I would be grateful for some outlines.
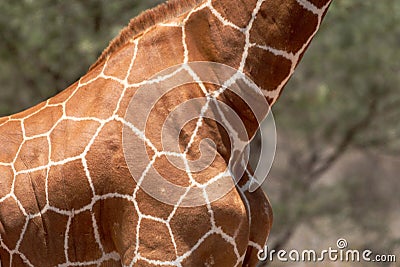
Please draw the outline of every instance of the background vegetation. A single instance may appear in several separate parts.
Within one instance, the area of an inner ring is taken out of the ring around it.
[[[269,195],[274,209],[275,221],[269,243],[271,249],[288,248],[313,248],[326,249],[330,246],[336,248],[336,240],[345,237],[353,249],[370,249],[377,253],[387,254],[392,253],[400,257],[400,93],[400,1],[334,0],[332,6],[320,31],[274,109],[279,141],[276,160],[265,188]],[[331,266],[355,266],[355,263],[336,263]],[[399,266],[392,264],[371,264],[367,266]]]
[[[111,1],[101,0],[28,0],[15,1],[9,0],[1,0],[0,5],[0,111],[0,115],[12,113],[33,105],[61,91],[85,74],[90,66],[108,44],[131,19],[144,9],[154,6],[163,0],[115,0]]]
[[[278,131],[279,142],[276,160],[265,188],[269,195],[274,209],[275,221],[269,243],[270,248],[305,248],[326,249],[330,246],[334,247],[338,238],[346,238],[353,249],[369,248],[377,253],[396,254],[400,259],[400,138],[400,92],[400,1],[392,0],[379,1],[367,0],[335,0],[321,30],[274,110]],[[82,76],[108,43],[130,19],[144,9],[163,1],[116,0],[112,1],[92,0],[23,0],[19,1],[1,0],[0,8],[0,115],[7,115],[31,106],[59,92]],[[333,266],[347,266],[344,262]],[[275,261],[270,266],[279,266]]]

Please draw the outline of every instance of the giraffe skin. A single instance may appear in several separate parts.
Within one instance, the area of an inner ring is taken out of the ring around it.
[[[222,63],[250,76],[263,91],[270,105],[275,103],[320,25],[331,1],[325,0],[268,0],[226,1],[209,0],[197,3],[177,17],[156,24],[140,34],[130,38],[74,84],[56,96],[26,111],[0,119],[0,266],[254,266],[258,263],[257,252],[263,248],[272,225],[272,211],[268,200],[261,190],[250,193],[249,184],[252,174],[248,169],[237,186],[229,172],[225,172],[230,153],[227,143],[229,133],[200,115],[197,121],[191,121],[182,129],[179,142],[184,159],[199,157],[200,140],[211,138],[216,146],[216,157],[210,166],[198,173],[190,173],[176,168],[169,163],[160,141],[161,123],[174,107],[193,98],[213,98],[212,91],[222,90],[217,99],[230,105],[245,122],[249,136],[253,136],[259,126],[247,108],[236,96],[220,88],[199,81],[178,87],[162,97],[150,115],[144,132],[140,132],[125,119],[130,100],[141,86],[158,82],[150,79],[157,73],[171,66],[183,64],[181,71],[188,71],[190,61],[210,61]],[[206,205],[188,208],[180,205],[186,196],[182,195],[174,206],[156,200],[143,191],[141,184],[148,179],[147,167],[155,167],[167,180],[185,187],[204,184],[217,177],[222,187],[231,188],[225,196],[211,203],[207,187],[201,187]],[[132,178],[123,151],[122,133],[124,128],[132,129],[132,137],[146,144],[151,166],[143,166],[138,153],[132,156],[134,163],[144,170],[138,180]]]

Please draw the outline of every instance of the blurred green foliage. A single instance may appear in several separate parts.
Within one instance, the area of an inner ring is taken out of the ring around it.
[[[128,24],[129,20],[143,10],[160,2],[159,0],[136,1],[116,0],[112,1],[100,0],[23,0],[19,1],[1,0],[0,6],[0,116],[16,112],[31,106],[59,92],[83,75],[112,38],[117,35],[122,28]]]
[[[291,80],[275,108],[275,113],[279,115],[281,126],[291,131],[296,131],[299,139],[318,139],[327,141],[321,145],[340,143],[342,137],[347,134],[348,128],[357,127],[362,128],[362,134],[355,137],[357,144],[361,146],[383,146],[390,151],[400,147],[399,139],[400,135],[400,95],[399,91],[400,79],[400,25],[400,1],[334,0],[320,31],[311,45],[292,80]]]
[[[271,197],[275,220],[272,232],[271,247],[281,248],[287,244],[297,227],[303,224],[313,225],[318,218],[329,217],[332,224],[331,232],[338,232],[341,227],[350,221],[353,226],[347,233],[359,231],[365,234],[359,242],[363,246],[387,252],[399,247],[400,239],[390,230],[393,218],[399,215],[400,201],[398,171],[393,174],[385,170],[385,164],[400,159],[400,1],[344,0],[334,0],[325,20],[320,30],[292,79],[287,86],[280,99],[273,109],[278,128],[278,136],[282,141],[277,153],[285,154],[279,160],[287,163],[274,169],[271,179],[272,185],[267,183],[265,188]],[[340,172],[330,173],[331,179],[325,176],[347,153],[353,154],[347,156]],[[355,150],[363,155],[361,162],[352,159]],[[319,227],[318,223],[312,227],[315,231]],[[275,179],[279,179],[278,184],[273,186]]]

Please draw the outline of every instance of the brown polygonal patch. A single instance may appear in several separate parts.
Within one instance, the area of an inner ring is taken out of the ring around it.
[[[212,0],[212,4],[215,9],[227,20],[233,23],[241,28],[245,28],[250,22],[251,16],[253,10],[256,6],[257,0],[237,1],[234,5],[230,2],[219,1],[217,0]]]
[[[105,75],[114,77],[123,80],[126,78],[129,67],[134,56],[135,46],[133,43],[127,43],[111,56],[108,60],[105,68],[103,72]]]
[[[135,206],[132,202],[123,198],[111,197],[107,199],[99,202],[100,208],[95,212],[98,213],[96,217],[100,227],[101,224],[103,230],[99,233],[103,244],[107,245],[107,250],[111,250],[112,245],[108,242],[112,240],[113,244],[122,257],[126,251],[133,247],[134,249],[136,242],[136,232],[138,220],[138,215],[136,211]]]
[[[165,145],[170,144],[174,150],[169,152],[184,152],[177,149],[184,148],[189,141],[194,128],[195,127],[190,127],[184,128],[187,116],[191,117],[198,118],[201,112],[201,109],[206,102],[206,99],[204,94],[198,85],[193,83],[183,85],[173,88],[163,95],[159,95],[160,98],[152,109],[146,121],[146,136],[159,151],[165,150]],[[156,94],[158,93],[155,89],[151,94]],[[170,117],[172,112],[173,112],[174,117]],[[190,106],[186,105],[190,102]],[[163,128],[169,126],[171,128]]]
[[[115,81],[101,78],[88,85],[81,87],[67,103],[65,108],[67,116],[82,118],[88,118],[92,117],[100,119],[106,119],[112,116],[123,90],[123,85]]]
[[[289,76],[291,69],[292,65],[291,61],[282,57],[275,55],[268,51],[258,48],[252,47],[249,51],[249,56],[246,65],[245,70],[254,80],[258,86],[265,90],[270,91],[276,90],[277,87]]]
[[[137,57],[133,66],[133,70],[129,78],[129,83],[138,83],[152,77],[159,72],[171,66],[183,63],[184,59],[184,51],[183,44],[178,40],[182,40],[182,29],[177,27],[156,27],[141,38],[138,47],[138,52]]]
[[[42,166],[46,166],[49,162],[49,143],[46,137],[41,137],[32,139],[25,142],[22,146],[19,153],[14,165],[17,172],[24,170],[28,170]]]
[[[91,212],[87,211],[82,213],[81,213],[74,216],[71,222],[68,235],[69,235],[68,244],[68,259],[72,262],[89,262],[101,258],[102,254],[99,245],[96,241]],[[96,223],[97,230],[99,225]]]
[[[11,192],[12,183],[13,183],[14,174],[11,167],[0,166],[0,199],[2,198]]]
[[[21,127],[21,123],[17,121],[12,121],[0,126],[0,143],[2,147],[2,150],[0,154],[0,162],[5,163],[11,163],[14,159],[18,151],[19,147],[23,140],[23,136]]]
[[[26,212],[30,214],[34,214],[38,213],[45,207],[46,203],[45,184],[46,174],[46,170],[42,170],[40,171],[32,172],[28,174],[19,174],[16,178],[14,193],[26,211]]]
[[[250,240],[257,243],[261,245],[264,244],[271,230],[273,219],[272,209],[268,199],[262,189],[259,189],[252,193],[245,192],[246,197],[249,201],[251,216],[251,220],[252,222],[250,232]],[[263,229],[263,232],[260,232],[260,229]]]
[[[290,0],[283,3],[279,1],[271,0],[266,0],[263,4],[251,31],[250,34],[250,39],[251,43],[255,43],[261,45],[269,46],[276,49],[283,50],[287,52],[296,53],[301,49],[316,29],[318,22],[318,16],[305,9],[294,0]]]
[[[147,219],[142,219],[140,226],[140,230],[139,241],[140,239],[139,251],[140,255],[148,259],[152,260],[167,261],[171,261],[175,260],[176,256],[174,246],[172,240],[175,237],[170,237],[168,229],[166,225],[162,223]]]
[[[78,156],[83,153],[90,140],[93,138],[95,133],[100,125],[98,122],[92,121],[82,121],[62,120],[50,134],[51,142],[51,160],[55,162],[61,161],[67,158]]]
[[[190,185],[189,177],[186,172],[183,168],[185,164],[181,158],[173,157],[162,156],[157,158],[153,166],[154,168],[161,177],[159,177],[175,185],[186,187]],[[150,180],[153,178],[150,176],[144,179]]]
[[[170,225],[175,237],[175,241],[177,245],[178,255],[181,256],[195,246],[198,241],[202,237],[211,230],[211,223],[210,214],[205,206],[198,207],[179,207],[176,212],[174,216],[170,222]]]
[[[209,184],[208,183],[205,189],[206,192],[209,200],[211,202],[215,201],[223,197],[227,194],[233,189],[235,188],[234,178],[231,176],[226,174],[222,174],[225,175],[221,177],[220,176],[218,180],[213,180],[213,182]]]
[[[104,253],[111,253],[116,251],[116,248],[113,240],[114,236],[111,233],[111,228],[108,227],[108,225],[111,221],[107,214],[104,213],[104,207],[105,200],[102,200],[95,203],[92,209],[92,213],[96,216],[95,217],[98,227],[98,232],[100,240],[101,243],[103,247]],[[117,200],[112,203],[117,204]],[[116,222],[119,218],[115,218]]]
[[[135,265],[142,267],[154,267],[154,264],[151,264],[146,261],[142,260],[138,260]],[[130,261],[129,260],[128,264],[124,264],[126,265],[129,265]],[[163,265],[166,266],[170,266],[168,265]]]
[[[129,166],[129,173],[128,178],[132,179],[132,185],[135,185],[142,177],[145,171],[153,157],[155,152],[149,148],[146,142],[127,126],[124,126],[123,133],[123,157],[118,158],[118,162],[121,162],[121,166],[123,169],[126,165]],[[122,163],[125,159],[126,163]]]
[[[124,118],[126,114],[128,107],[133,97],[138,89],[138,88],[133,87],[129,87],[125,92],[125,94],[120,103],[120,105],[118,110],[116,113],[119,117]]]
[[[0,257],[2,265],[7,266],[11,265],[10,264],[10,255],[6,250],[1,247],[0,248]]]
[[[100,265],[100,267],[118,267],[122,266],[120,262],[121,261],[108,260],[103,262]],[[97,264],[96,266],[98,266]]]
[[[77,210],[91,203],[93,194],[92,192],[82,164],[81,160],[77,160],[66,164],[51,167],[48,180],[49,200],[50,205],[63,210]]]
[[[234,247],[219,235],[213,234],[205,239],[198,248],[196,248],[190,256],[182,262],[182,266],[235,266],[236,262],[236,256],[234,252]]]
[[[6,200],[0,203],[0,235],[2,238],[2,240],[7,247],[12,250],[15,249],[17,242],[19,239],[24,226],[26,221],[22,212],[19,208],[15,200],[11,198],[7,198]]]
[[[130,173],[125,161],[122,144],[122,124],[115,121],[113,121],[106,124],[102,129],[90,149],[86,157],[88,166],[95,189],[96,194],[100,194],[115,193],[132,195],[136,184]]]
[[[24,260],[20,255],[16,254],[14,254],[12,258],[12,266],[27,266]]]
[[[215,221],[217,226],[221,227],[224,232],[229,235],[233,236],[237,233],[242,232],[247,233],[247,238],[249,233],[247,231],[249,227],[249,222],[248,224],[246,209],[240,196],[235,188],[226,195],[223,198],[219,199],[211,204],[212,208],[214,211]]]
[[[206,118],[208,117],[203,117],[201,126],[198,128],[196,136],[194,138],[190,148],[187,153],[187,159],[193,161],[199,160],[200,158],[211,157],[214,152],[219,153],[224,156],[227,154],[227,150],[231,149],[225,145],[229,144],[228,140],[225,144],[224,139],[225,136],[229,141],[229,136],[226,133],[226,128],[219,123],[220,119],[217,115],[213,114],[216,117]],[[198,121],[198,117],[186,124],[181,133],[179,139],[182,148],[182,152],[185,150],[188,144],[192,137],[195,128]],[[209,111],[206,116],[211,113],[216,111]],[[206,155],[201,154],[206,152]],[[205,151],[201,151],[202,148]]]
[[[67,226],[68,217],[50,211],[48,211],[40,217],[37,217],[29,221],[25,235],[21,245],[20,251],[29,259],[34,266],[55,266],[66,262],[64,251],[64,245],[65,233]]]
[[[324,6],[330,1],[327,0],[307,0],[318,8],[322,8]]]
[[[46,133],[51,130],[55,123],[62,117],[63,113],[61,105],[56,107],[48,107],[35,114],[24,120],[24,124],[26,136],[29,137]]]
[[[246,94],[248,98],[246,98],[231,90],[225,90],[223,94],[218,97],[218,100],[223,102],[231,108],[240,121],[235,120],[235,117],[230,114],[233,112],[225,111],[224,114],[233,129],[239,134],[239,138],[244,141],[249,141],[258,129],[260,125],[254,112],[258,112],[257,116],[261,116],[261,109],[259,105],[264,103],[257,104],[256,102],[260,101],[254,93],[251,88],[238,82],[237,83],[238,86],[242,86],[242,94]],[[232,137],[228,134],[229,130],[224,124],[224,130],[219,132],[223,135],[222,140],[228,140]],[[221,125],[219,128],[223,127]]]
[[[133,245],[128,248],[127,249],[123,255],[122,257],[121,255],[121,260],[123,264],[123,266],[130,266],[131,263],[135,257],[135,253],[136,249],[135,245]],[[145,263],[145,264],[142,265],[142,264],[138,266],[144,266],[142,267],[149,266],[149,264]]]
[[[136,201],[138,205],[140,212],[141,212],[146,215],[153,216],[162,219],[167,220],[174,208],[173,206],[163,203],[156,199],[151,196],[144,191],[140,188],[137,193],[136,197]]]
[[[209,61],[221,63],[228,65],[234,68],[238,68],[240,64],[241,58],[245,44],[245,36],[240,32],[230,27],[222,25],[224,24],[214,16],[209,9],[204,9],[192,14],[186,24],[186,41],[189,53],[189,61]]]
[[[205,184],[211,180],[212,179],[219,175],[223,172],[227,170],[227,165],[225,161],[221,156],[217,154],[215,158],[211,164],[204,169],[199,172],[192,173],[192,176],[195,181],[201,184]]]

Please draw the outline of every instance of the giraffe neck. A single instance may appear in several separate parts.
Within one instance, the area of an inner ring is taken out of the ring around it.
[[[314,35],[317,31],[326,12],[331,0],[253,0],[243,1],[221,0],[207,1],[209,8],[201,11],[203,19],[199,16],[194,16],[188,23],[186,27],[188,31],[188,39],[197,40],[197,51],[207,55],[210,60],[227,64],[249,75],[257,85],[263,89],[266,97],[271,104],[275,102],[300,60]]]
[[[113,79],[121,86],[119,92],[124,92],[121,99],[115,92],[107,94],[110,100],[113,96],[120,99],[120,110],[119,115],[123,117],[129,99],[133,96],[136,86],[163,70],[175,65],[198,61],[208,61],[222,63],[248,75],[261,89],[270,105],[276,101],[319,27],[331,0],[253,0],[243,1],[221,0],[206,0],[202,2],[193,0],[193,8],[175,17],[151,26],[138,36],[134,36],[123,45],[119,44],[117,48],[106,49],[114,52],[109,55],[107,60],[92,70],[97,76],[101,70],[103,78]],[[255,119],[249,108],[234,94],[227,91],[221,97],[222,101],[231,106],[244,122],[250,139],[259,127],[259,121]],[[195,97],[202,97],[203,93],[198,89],[183,90],[176,94],[170,94],[171,98],[186,100]],[[208,125],[210,132],[219,132],[221,140],[226,140],[226,134],[219,131],[217,125]],[[172,101],[166,100],[163,107],[159,106],[159,110],[168,110],[167,104]],[[104,111],[115,106],[104,103]],[[122,88],[125,83],[130,88]],[[189,129],[186,136],[191,136]],[[163,121],[159,117],[154,120]]]
[[[293,73],[313,37],[316,33],[330,4],[331,0],[253,0],[243,1],[221,0],[210,0],[203,2],[202,6],[187,19],[184,28],[188,50],[187,61],[201,60],[217,62],[228,65],[247,75],[260,87],[270,105],[274,104],[280,95],[283,88]],[[226,95],[225,101],[231,105],[240,116],[246,120],[252,120],[249,116],[249,108],[244,108],[243,104],[232,96]],[[254,134],[260,124],[254,120],[246,126],[251,137]]]

